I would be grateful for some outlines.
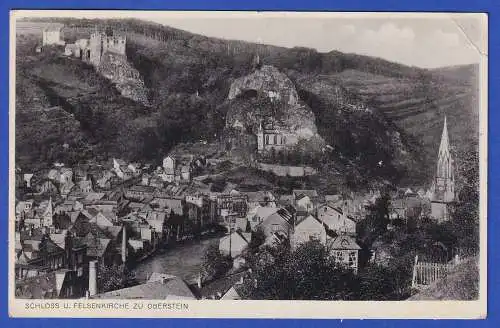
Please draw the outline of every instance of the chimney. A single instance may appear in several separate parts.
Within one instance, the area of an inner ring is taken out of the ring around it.
[[[88,295],[91,296],[97,294],[97,270],[96,266],[98,262],[94,260],[89,262],[89,278]]]
[[[197,281],[197,285],[200,290],[202,287],[202,276],[201,272],[199,272]]]
[[[124,223],[122,226],[122,244],[121,255],[122,261],[125,265],[126,262],[127,256],[127,241],[126,230],[126,226]]]
[[[73,267],[73,239],[70,231],[67,231],[64,241],[65,246],[66,258],[66,267],[71,270]]]

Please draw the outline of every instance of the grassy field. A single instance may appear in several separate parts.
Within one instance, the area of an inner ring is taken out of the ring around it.
[[[428,300],[476,300],[479,295],[479,266],[477,258],[468,258],[451,270],[446,277],[436,282],[427,288],[412,296],[409,300],[415,300],[419,301]]]

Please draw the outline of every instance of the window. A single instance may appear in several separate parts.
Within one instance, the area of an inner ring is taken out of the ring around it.
[[[344,258],[343,253],[342,251],[336,251],[335,254],[335,260],[336,262],[340,262],[340,263],[344,262]]]
[[[269,135],[266,135],[265,138],[265,144],[268,145],[269,143]]]
[[[281,143],[284,144],[286,143],[286,137],[284,136],[282,136]]]
[[[277,135],[274,135],[274,144],[278,144],[277,139]]]
[[[357,260],[356,251],[351,251],[349,252],[348,263],[349,267],[355,268],[356,266],[357,268]]]

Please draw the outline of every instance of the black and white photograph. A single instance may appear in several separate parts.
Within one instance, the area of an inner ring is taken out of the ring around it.
[[[486,298],[486,163],[487,107],[486,101],[487,19],[484,14],[325,13],[70,11],[17,11],[11,15],[11,115],[10,258],[10,293],[15,300],[73,300],[73,312],[87,302],[106,305],[105,300],[163,300],[180,307],[193,301],[221,300],[234,307],[249,301],[387,301],[478,301]]]

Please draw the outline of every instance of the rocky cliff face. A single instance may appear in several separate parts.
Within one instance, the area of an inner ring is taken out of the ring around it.
[[[143,104],[147,106],[149,104],[147,96],[147,90],[139,73],[127,60],[125,56],[112,53],[104,53],[97,70],[105,77],[115,83],[116,87],[124,97],[126,97]]]
[[[236,98],[244,92],[248,90],[253,90],[262,92],[267,95],[270,99],[286,103],[291,106],[294,106],[298,104],[298,96],[293,83],[286,75],[273,66],[265,65],[262,68],[255,71],[251,74],[237,79],[232,83],[228,96],[229,100]]]
[[[296,140],[309,140],[314,137],[320,138],[317,131],[314,114],[306,104],[300,101],[293,82],[275,67],[266,65],[246,76],[234,80],[231,85],[227,100],[228,110],[226,117],[226,128],[238,127],[245,131],[252,133],[256,132],[262,120],[273,119],[276,124],[296,137]]]

